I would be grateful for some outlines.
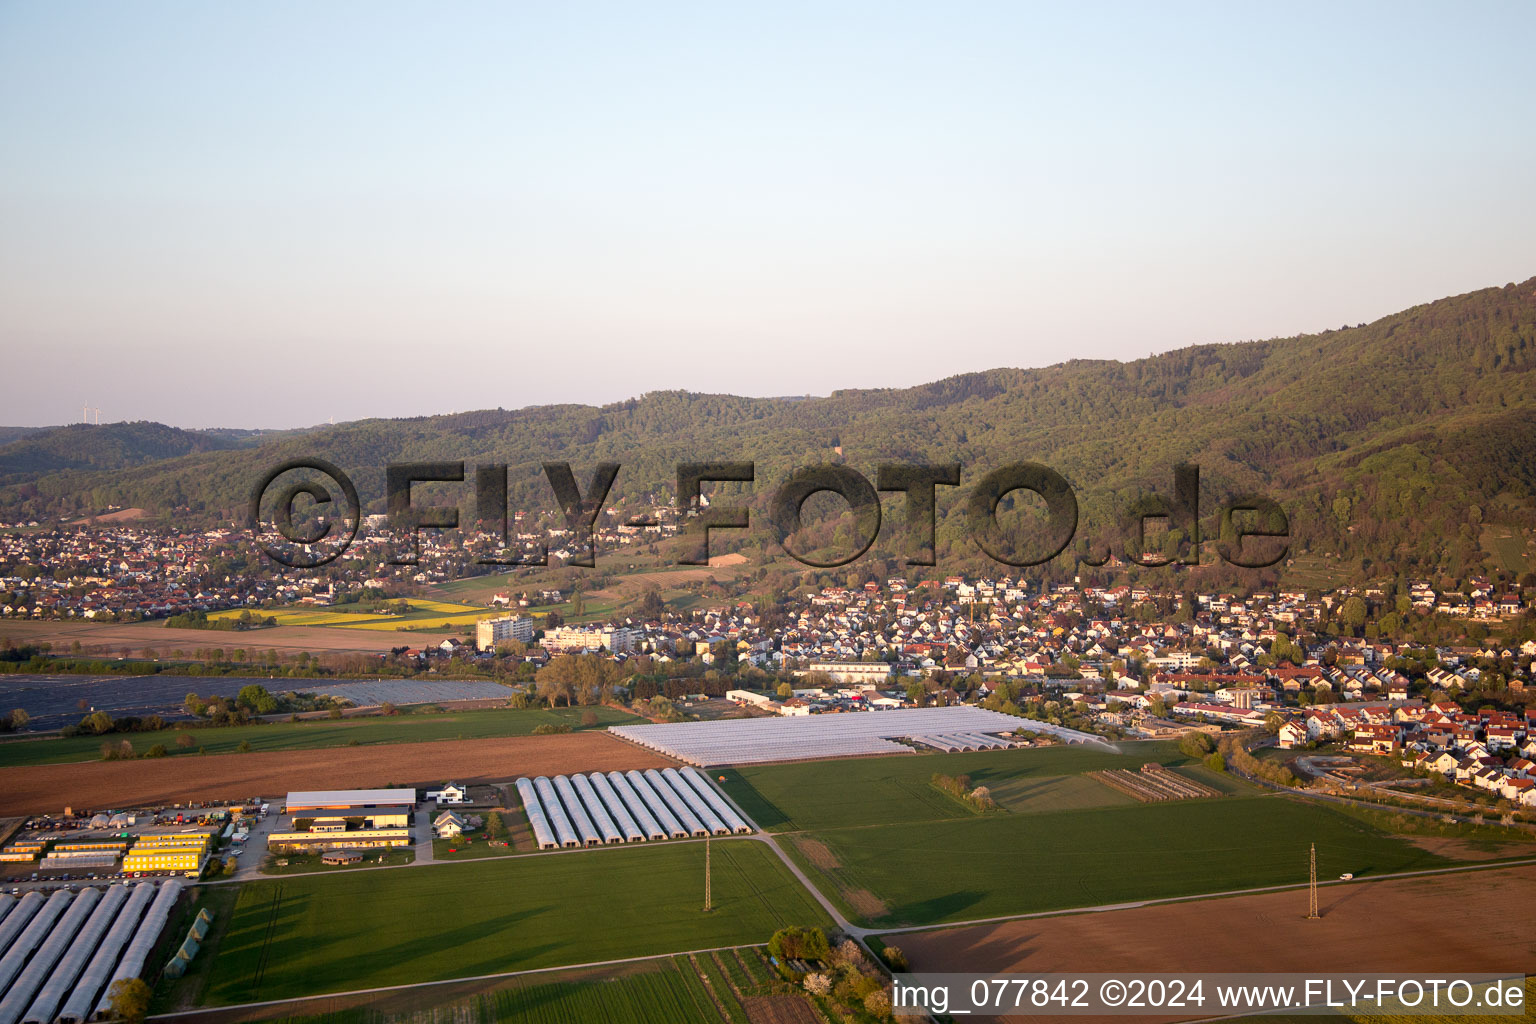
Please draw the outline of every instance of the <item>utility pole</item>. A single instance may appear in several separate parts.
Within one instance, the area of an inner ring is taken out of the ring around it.
[[[1311,844],[1310,859],[1309,890],[1309,913],[1306,919],[1319,919],[1317,889],[1317,867],[1315,843]]]
[[[710,839],[707,834],[705,846],[706,852],[705,891],[704,912],[712,912],[711,871],[711,852]]]

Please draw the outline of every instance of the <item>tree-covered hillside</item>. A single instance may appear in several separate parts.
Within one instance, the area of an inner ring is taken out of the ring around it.
[[[1291,518],[1294,555],[1329,553],[1366,575],[1474,567],[1485,559],[1478,538],[1490,522],[1528,530],[1536,517],[1536,291],[1535,279],[1421,305],[1366,325],[1287,339],[1186,348],[1131,362],[1074,360],[1040,370],[1004,369],[956,376],[908,389],[855,390],[812,399],[760,399],[663,391],[602,408],[570,405],[343,424],[236,450],[170,449],[156,462],[152,444],[140,443],[142,458],[107,468],[84,426],[0,448],[0,461],[11,482],[0,490],[0,506],[9,516],[78,513],[113,504],[181,512],[195,519],[241,520],[249,488],[266,468],[283,459],[316,454],[351,472],[370,511],[383,511],[383,466],[392,462],[441,459],[509,463],[513,508],[553,505],[539,466],[545,460],[570,460],[583,486],[599,460],[623,464],[612,495],[638,501],[670,499],[680,461],[756,461],[752,500],[759,509],[791,468],[821,461],[843,461],[871,477],[883,460],[958,462],[965,466],[961,488],[940,488],[940,564],[975,557],[960,520],[966,486],[999,465],[1024,459],[1048,464],[1072,482],[1083,512],[1079,538],[1103,539],[1134,496],[1148,488],[1170,495],[1175,463],[1199,464],[1207,527],[1223,498],[1258,491],[1278,500]],[[14,449],[46,443],[53,460],[35,456],[31,473]],[[900,551],[900,538],[883,536],[875,555]],[[450,492],[473,508],[470,483]],[[887,523],[900,517],[898,498],[887,499]]]

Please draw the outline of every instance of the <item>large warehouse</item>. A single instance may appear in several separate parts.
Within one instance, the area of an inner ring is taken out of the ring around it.
[[[317,823],[329,821],[344,830],[346,817],[363,818],[374,829],[407,828],[417,792],[413,789],[377,789],[371,790],[292,792],[287,795],[286,812],[293,817],[314,817]]]
[[[409,809],[416,803],[416,791],[412,789],[372,789],[367,790],[315,791],[289,792],[286,801],[287,813],[291,815],[320,811],[351,812],[403,808]]]

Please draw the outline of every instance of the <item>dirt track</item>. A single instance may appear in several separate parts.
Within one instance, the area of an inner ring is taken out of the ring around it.
[[[1319,889],[1320,920],[1306,920],[1306,890],[1159,905],[1127,910],[1062,916],[887,937],[906,953],[914,970],[938,972],[998,972],[1111,971],[1306,972],[1335,971],[1524,973],[1536,968],[1536,934],[1524,909],[1536,905],[1536,866],[1329,886]]]
[[[398,785],[436,785],[448,780],[466,783],[531,775],[670,766],[675,761],[597,731],[558,735],[448,741],[203,756],[183,754],[164,759],[26,766],[0,769],[0,816],[60,811],[67,806],[77,809],[114,809],[199,801],[279,796],[291,790],[365,788]]]

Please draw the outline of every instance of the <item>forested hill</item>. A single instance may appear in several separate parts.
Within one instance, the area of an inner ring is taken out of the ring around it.
[[[187,431],[147,420],[100,425],[74,424],[21,433],[13,439],[0,433],[0,458],[0,482],[18,482],[66,470],[118,470],[195,453],[226,450],[258,444],[262,437],[255,431],[225,430]]]
[[[1024,459],[1045,462],[1072,481],[1087,521],[1111,519],[1137,489],[1170,490],[1172,467],[1181,460],[1200,464],[1207,512],[1230,493],[1261,491],[1280,501],[1292,519],[1296,551],[1344,555],[1365,573],[1439,566],[1461,571],[1485,559],[1478,541],[1489,523],[1530,529],[1536,504],[1536,279],[1431,302],[1358,327],[1278,340],[1190,347],[1131,362],[1077,360],[1036,370],[1006,369],[956,376],[912,388],[837,392],[823,399],[761,399],[664,391],[602,408],[567,405],[400,420],[362,420],[246,447],[170,448],[159,461],[148,443],[131,471],[94,459],[90,428],[70,428],[0,448],[8,484],[0,489],[0,516],[82,513],[116,503],[165,512],[175,505],[194,520],[239,519],[251,484],[271,464],[290,457],[319,455],[351,472],[371,511],[383,510],[383,467],[390,462],[436,459],[510,463],[515,508],[548,503],[549,491],[537,468],[546,459],[570,460],[583,481],[597,460],[624,464],[614,492],[638,500],[670,497],[678,461],[756,460],[759,503],[793,466],[839,459],[872,476],[876,462],[894,459],[962,462],[967,483],[998,464]],[[959,550],[958,499],[964,489],[941,491],[941,550]],[[13,450],[39,451],[46,445],[54,460],[38,459],[31,470]]]

